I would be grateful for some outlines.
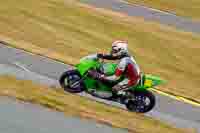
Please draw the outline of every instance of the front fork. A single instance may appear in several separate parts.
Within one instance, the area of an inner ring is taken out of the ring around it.
[[[71,85],[72,89],[74,87],[84,80],[88,75],[88,73],[86,73],[82,78]]]

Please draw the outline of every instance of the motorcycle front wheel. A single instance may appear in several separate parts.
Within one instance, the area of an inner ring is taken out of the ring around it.
[[[64,88],[65,91],[72,93],[80,93],[80,92],[84,91],[84,85],[82,81],[79,80],[81,80],[81,76],[79,72],[76,70],[70,70],[65,72],[61,75],[61,76],[59,80],[59,82],[62,88]]]

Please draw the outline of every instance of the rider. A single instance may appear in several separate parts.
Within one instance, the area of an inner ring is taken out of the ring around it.
[[[114,86],[112,88],[113,93],[117,94],[122,91],[129,88],[131,86],[136,86],[140,79],[140,71],[139,67],[133,57],[129,55],[128,50],[128,43],[125,41],[116,41],[112,43],[112,49],[110,53],[111,54],[104,54],[100,53],[92,55],[87,56],[82,59],[100,59],[115,60],[119,60],[119,62],[116,70],[114,75],[110,76],[107,76],[99,73],[95,71],[89,71],[89,75],[93,77],[94,78],[106,81],[110,81],[111,82],[119,80],[119,78],[123,75],[127,76],[126,77],[126,78]]]

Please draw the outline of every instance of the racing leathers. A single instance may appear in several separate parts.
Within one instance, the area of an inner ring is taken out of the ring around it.
[[[101,75],[97,77],[101,79],[104,80],[111,81],[111,82],[119,80],[122,75],[125,75],[126,78],[117,84],[112,88],[113,92],[118,93],[120,91],[127,89],[131,86],[133,86],[137,85],[140,79],[140,71],[139,67],[133,57],[129,56],[128,54],[123,56],[119,58],[120,57],[115,57],[111,55],[107,54],[92,54],[94,55],[90,55],[83,58],[81,59],[96,59],[96,60],[100,59],[115,60],[119,60],[118,66],[117,67],[115,71],[115,74],[111,76]],[[96,76],[95,72],[91,72],[89,73],[95,77],[96,77]]]

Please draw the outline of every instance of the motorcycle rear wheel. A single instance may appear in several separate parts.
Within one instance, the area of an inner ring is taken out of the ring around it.
[[[155,97],[153,93],[149,91],[145,91],[141,92],[136,92],[134,93],[135,97],[134,99],[131,99],[127,101],[129,102],[125,103],[126,107],[129,111],[131,111],[139,113],[144,113],[148,112],[153,109],[156,103],[156,101]]]

